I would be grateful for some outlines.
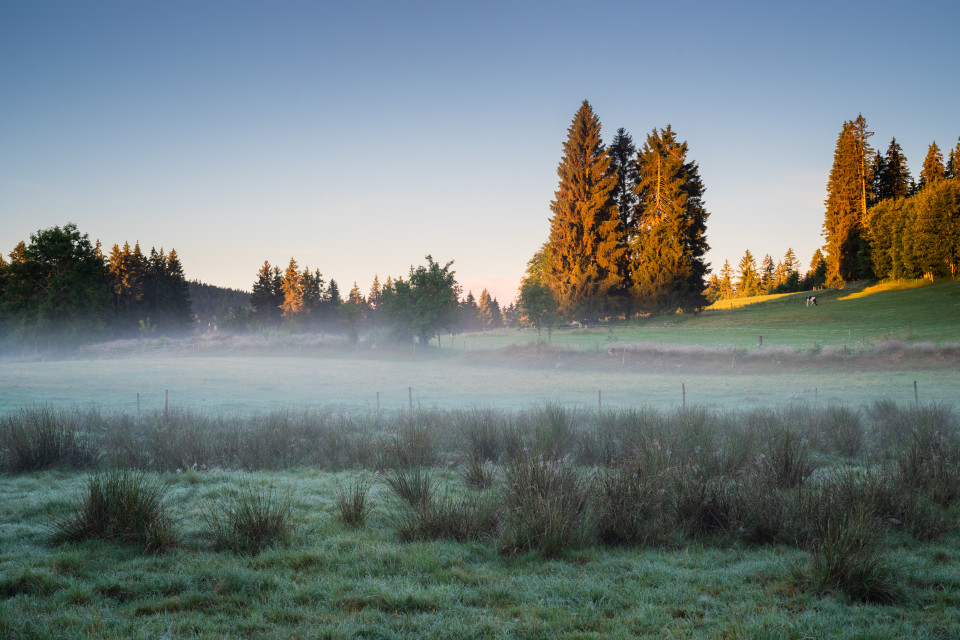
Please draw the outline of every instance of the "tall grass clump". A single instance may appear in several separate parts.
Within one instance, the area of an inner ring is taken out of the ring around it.
[[[489,462],[497,462],[503,454],[505,446],[504,439],[504,418],[501,412],[491,409],[468,411],[459,411],[454,414],[454,419],[460,438],[461,453],[464,458],[477,460],[482,463]]]
[[[337,516],[342,523],[350,527],[357,528],[362,527],[366,524],[372,506],[369,496],[370,484],[361,477],[356,477],[352,483],[346,486],[338,486],[336,498]]]
[[[583,547],[592,541],[594,529],[589,506],[592,498],[592,482],[568,462],[541,457],[537,455],[525,455],[508,462],[504,469],[503,504],[506,510],[503,533],[500,542],[501,550],[506,553],[537,552],[547,557],[558,557],[568,550]]]
[[[236,553],[254,555],[271,546],[288,544],[294,535],[293,504],[291,496],[287,493],[280,493],[268,488],[243,485],[230,497],[213,500],[204,514],[206,528],[217,549],[232,551]]]
[[[439,460],[437,444],[437,431],[430,422],[417,414],[410,415],[398,414],[396,430],[387,437],[386,441],[382,444],[380,465],[384,467],[408,469],[416,467],[427,467],[434,466]]]
[[[529,421],[532,438],[531,444],[534,451],[544,460],[558,461],[566,457],[573,452],[578,436],[576,425],[586,423],[583,412],[575,409],[567,409],[555,404],[551,404],[528,412],[522,417]]]
[[[609,545],[650,545],[665,541],[671,529],[666,459],[658,444],[639,448],[634,452],[617,460],[613,465],[600,470],[597,480],[596,528],[599,541]]]
[[[392,522],[401,542],[444,539],[460,541],[477,540],[495,537],[500,519],[492,498],[474,495],[458,496],[447,490],[439,491],[439,482],[432,476],[418,467],[413,469],[395,469],[386,479],[387,485],[402,503]]]
[[[156,479],[141,472],[120,469],[94,474],[89,478],[82,504],[77,512],[53,522],[53,541],[60,543],[96,539],[140,546],[150,552],[159,552],[177,544],[176,528],[169,513],[167,491]]]
[[[99,452],[86,433],[81,433],[72,416],[51,408],[43,407],[32,409],[23,409],[0,418],[0,468],[12,473],[22,473],[59,467],[75,469],[91,468],[98,463]]]
[[[830,509],[821,521],[812,544],[808,577],[810,586],[818,593],[840,593],[855,601],[891,604],[895,598],[895,582],[893,572],[884,555],[880,528],[877,521],[867,508],[856,507],[848,510]]]
[[[895,458],[900,477],[904,485],[927,497],[934,502],[944,508],[951,506],[960,498],[960,434],[954,425],[948,410],[939,410],[935,407],[925,412],[918,412],[909,434],[909,438],[901,447]]]
[[[465,484],[469,487],[478,490],[485,490],[490,488],[495,484],[496,468],[492,462],[483,459],[477,456],[470,456],[464,463],[460,470],[460,474]]]
[[[776,486],[783,488],[791,488],[799,486],[815,470],[810,458],[809,444],[803,439],[801,434],[785,426],[777,425],[770,432],[766,441],[765,453],[760,454],[759,461],[762,473]]]

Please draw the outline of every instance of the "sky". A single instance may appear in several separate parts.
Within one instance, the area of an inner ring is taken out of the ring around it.
[[[355,281],[366,294],[374,277],[405,275],[428,254],[442,264],[450,261],[465,292],[487,289],[503,303],[512,301],[528,260],[546,239],[563,142],[577,107],[587,98],[600,119],[606,143],[623,126],[640,146],[651,130],[671,125],[699,166],[708,210],[708,258],[717,272],[727,259],[735,267],[748,248],[759,262],[768,252],[776,262],[791,247],[805,268],[821,238],[827,181],[841,124],[863,113],[881,151],[896,137],[916,178],[931,141],[947,153],[960,138],[960,62],[955,45],[960,3],[951,1],[711,2],[395,2],[193,1],[133,2],[6,0],[0,4],[0,250],[5,254],[40,229],[73,222],[94,241],[178,250],[187,278],[249,291],[264,260],[284,268],[291,258],[336,280],[345,295]]]

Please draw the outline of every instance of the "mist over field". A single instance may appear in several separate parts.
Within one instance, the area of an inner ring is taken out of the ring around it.
[[[136,412],[139,393],[141,412],[163,408],[165,400],[173,407],[217,413],[258,412],[290,408],[311,408],[354,413],[415,407],[434,408],[519,408],[547,404],[598,408],[649,407],[668,410],[687,404],[731,411],[796,403],[868,405],[876,401],[958,403],[960,347],[930,342],[910,343],[895,339],[875,343],[863,339],[841,344],[810,343],[808,347],[785,344],[772,334],[760,348],[759,338],[716,329],[695,332],[703,341],[718,340],[726,344],[690,344],[636,340],[643,337],[655,339],[672,331],[679,340],[695,338],[668,327],[644,332],[587,330],[556,332],[553,343],[536,345],[534,333],[508,330],[443,337],[441,347],[345,345],[336,337],[288,334],[266,336],[224,335],[118,341],[84,347],[65,360],[8,359],[0,369],[0,412],[37,404]]]

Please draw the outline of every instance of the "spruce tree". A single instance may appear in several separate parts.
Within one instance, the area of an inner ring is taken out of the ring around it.
[[[723,299],[728,299],[734,297],[735,293],[735,286],[733,282],[733,271],[728,259],[724,261],[724,265],[720,271],[720,294]]]
[[[637,178],[635,159],[636,149],[632,137],[622,126],[617,132],[609,148],[610,162],[610,172],[616,176],[616,183],[611,196],[617,209],[621,227],[624,231],[630,226],[636,202],[636,197],[634,190]]]
[[[769,293],[775,285],[774,277],[775,273],[775,266],[770,255],[767,253],[761,263],[759,275],[759,292],[764,294]]]
[[[943,155],[936,143],[935,141],[928,147],[928,152],[924,160],[918,187],[921,190],[927,186],[938,181],[946,178],[946,171],[943,160]]]
[[[160,316],[162,324],[159,324],[161,331],[169,333],[181,333],[190,329],[194,323],[194,315],[192,311],[189,287],[178,255],[174,247],[167,255],[162,285],[163,308]]]
[[[709,266],[704,259],[708,247],[705,235],[707,214],[702,199],[704,190],[696,162],[687,161],[687,142],[679,142],[669,124],[666,129],[652,130],[637,156],[637,205],[628,238],[630,295],[636,309],[651,312],[682,309],[697,310],[705,305],[704,288]]]
[[[871,199],[873,188],[868,188],[873,182],[871,172],[873,151],[867,140],[874,134],[866,129],[866,121],[861,114],[856,120],[845,122],[838,138],[833,165],[828,182],[824,231],[827,243],[828,284],[840,286],[847,280],[869,277],[872,271],[869,264],[868,245],[861,237],[863,225]]]
[[[282,316],[284,320],[291,321],[302,315],[304,311],[303,277],[299,270],[298,264],[292,256],[284,273],[282,282],[283,302],[280,307],[282,311]]]
[[[747,249],[739,264],[738,281],[736,287],[738,297],[750,297],[759,294],[759,280],[755,260],[751,252]]]
[[[946,166],[946,176],[951,179],[960,179],[960,138],[958,138],[957,144],[950,152]]]
[[[892,138],[885,155],[877,152],[874,167],[873,184],[874,204],[890,199],[907,197],[910,193],[912,180],[907,165],[907,160],[895,138]]]
[[[472,291],[468,291],[467,296],[460,303],[460,311],[461,309],[459,328],[464,331],[473,331],[481,328],[479,317],[479,308],[476,299],[472,293]]]
[[[280,317],[280,306],[282,302],[282,292],[277,290],[274,285],[274,278],[275,270],[267,260],[258,271],[257,279],[253,285],[250,301],[254,319],[262,326],[272,326],[278,324]]]
[[[827,279],[827,274],[828,268],[826,259],[819,247],[813,254],[810,265],[810,269],[807,273],[804,282],[804,289],[813,289],[825,286]]]
[[[478,318],[482,329],[486,330],[496,326],[495,322],[493,304],[493,300],[486,288],[484,288],[481,293],[477,303],[478,309]]]
[[[620,227],[616,205],[612,197],[618,179],[610,171],[611,160],[602,143],[600,122],[589,103],[585,99],[569,127],[563,155],[557,171],[560,181],[551,206],[552,215],[549,242],[549,257],[546,261],[544,277],[563,313],[567,316],[595,320],[611,308],[609,296],[621,285],[620,270],[624,242],[618,231]]]

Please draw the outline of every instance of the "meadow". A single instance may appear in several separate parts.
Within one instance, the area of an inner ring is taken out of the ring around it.
[[[534,332],[500,331],[448,337],[438,350],[354,347],[334,339],[270,334],[100,344],[60,360],[7,359],[0,370],[0,636],[14,638],[154,637],[491,638],[691,637],[696,638],[953,638],[960,627],[960,422],[957,417],[960,286],[950,284],[819,292],[821,306],[809,310],[793,295],[699,315],[651,318],[604,328],[555,330],[550,345],[537,345]]]

